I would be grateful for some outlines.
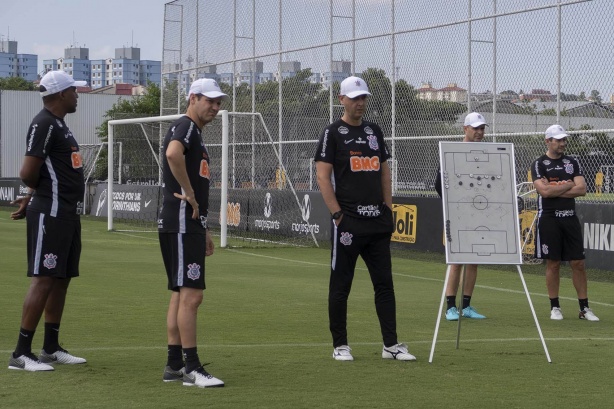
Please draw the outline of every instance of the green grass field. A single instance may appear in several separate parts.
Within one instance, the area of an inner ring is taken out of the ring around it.
[[[22,303],[29,282],[25,275],[25,221],[9,221],[8,211],[0,211],[0,270],[3,278],[0,288],[0,408],[160,408],[185,407],[234,408],[520,408],[611,407],[613,396],[611,375],[614,368],[614,284],[610,282],[589,282],[591,305],[602,321],[595,323],[577,320],[577,301],[570,279],[562,278],[561,293],[565,321],[550,321],[544,278],[534,273],[525,276],[553,362],[548,363],[516,270],[481,268],[473,304],[489,317],[486,321],[462,321],[460,349],[455,348],[457,324],[442,320],[433,363],[428,362],[445,272],[443,263],[394,258],[399,340],[406,342],[419,360],[410,363],[381,360],[381,336],[374,309],[372,290],[364,264],[359,264],[350,300],[348,329],[355,362],[333,361],[326,306],[329,269],[329,249],[219,249],[207,262],[207,288],[199,316],[199,352],[209,371],[226,382],[225,388],[203,389],[183,387],[180,383],[163,384],[161,377],[166,358],[165,314],[168,296],[156,234],[107,233],[105,222],[84,217],[81,277],[71,283],[60,339],[66,349],[89,360],[84,366],[59,366],[53,373],[31,373],[7,370],[7,362],[17,339]],[[35,353],[42,346],[42,323],[34,341]]]

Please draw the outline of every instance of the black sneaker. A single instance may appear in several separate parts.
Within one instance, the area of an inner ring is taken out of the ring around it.
[[[173,370],[170,366],[166,366],[164,370],[163,377],[163,381],[166,382],[171,382],[183,380],[184,375],[185,371],[185,368],[183,367],[178,370]]]
[[[201,366],[194,370],[189,373],[185,373],[183,377],[183,386],[197,386],[202,388],[211,387],[224,387],[224,382],[216,378],[210,374]]]

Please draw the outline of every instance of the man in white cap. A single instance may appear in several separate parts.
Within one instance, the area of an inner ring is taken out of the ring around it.
[[[14,220],[26,218],[27,231],[28,277],[32,278],[24,301],[20,332],[16,348],[9,360],[9,369],[32,371],[54,371],[52,364],[82,364],[87,360],[72,355],[59,345],[59,330],[68,288],[72,278],[79,276],[79,264],[81,248],[81,234],[80,215],[83,211],[83,199],[85,186],[82,163],[78,144],[63,118],[68,114],[76,112],[78,96],[76,87],[87,85],[82,81],[76,81],[63,71],[50,71],[41,78],[39,89],[44,107],[33,119],[27,133],[25,158],[19,176],[28,188],[26,196],[13,201],[20,207],[10,215]],[[44,346],[38,357],[33,354],[31,349],[34,333],[44,312]]]
[[[168,289],[172,291],[167,314],[168,357],[163,376],[163,382],[182,381],[184,386],[213,387],[223,387],[224,382],[208,373],[201,364],[197,351],[197,311],[202,302],[205,285],[205,257],[213,254],[214,246],[207,224],[210,177],[210,158],[201,135],[202,129],[206,124],[214,120],[221,107],[222,100],[227,97],[214,79],[197,79],[192,83],[187,97],[188,103],[186,115],[174,121],[165,137],[163,147],[163,204],[158,218],[159,241],[168,281]]]
[[[563,315],[559,301],[560,267],[561,261],[569,261],[572,272],[572,281],[577,293],[579,305],[579,318],[590,321],[600,321],[589,307],[587,289],[587,276],[585,268],[585,256],[581,226],[575,211],[575,198],[586,194],[586,184],[581,166],[576,158],[565,155],[568,135],[563,127],[556,124],[549,127],[545,133],[545,143],[548,151],[534,162],[531,169],[534,185],[539,195],[537,232],[535,246],[536,258],[546,259],[546,283],[551,306],[551,320],[563,320]]]
[[[463,289],[462,316],[466,318],[477,319],[482,319],[487,318],[483,315],[478,313],[470,303],[477,279],[477,270],[478,266],[475,264],[466,264]],[[458,291],[463,264],[451,264],[450,271],[446,291],[446,299],[447,303],[446,318],[449,321],[457,321],[459,318],[459,310],[456,305],[456,295]],[[480,142],[484,139],[485,127],[487,126],[484,116],[476,112],[471,112],[465,117],[463,131],[464,129],[464,137],[463,142]],[[441,198],[442,192],[441,172],[439,168],[434,186]]]
[[[347,337],[347,302],[353,279],[357,259],[360,255],[367,265],[375,294],[375,304],[383,340],[382,358],[409,361],[417,359],[408,350],[407,345],[398,342],[396,328],[396,305],[391,266],[390,242],[393,231],[391,173],[387,160],[391,157],[381,129],[377,124],[363,120],[369,94],[367,83],[362,78],[351,76],[341,82],[339,100],[345,109],[341,118],[324,129],[315,154],[318,183],[325,203],[330,211],[332,232],[331,268],[328,303],[330,329],[333,340],[333,358],[342,361],[353,360]]]

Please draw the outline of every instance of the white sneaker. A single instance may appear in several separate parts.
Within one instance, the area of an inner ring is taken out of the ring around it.
[[[579,312],[579,317],[580,319],[584,319],[590,321],[595,321],[593,322],[599,321],[599,318],[594,314],[590,308],[586,307],[584,309]]]
[[[214,387],[224,387],[224,382],[210,374],[201,366],[189,373],[184,373],[183,378],[183,386],[197,386],[201,388]]]
[[[353,357],[351,354],[351,349],[348,345],[343,345],[338,347],[334,348],[333,355],[332,355],[335,360],[342,361],[353,361]]]
[[[12,353],[9,362],[8,369],[19,370],[23,370],[32,372],[41,371],[54,371],[54,368],[50,365],[40,362],[34,354],[30,353],[15,357]]]
[[[551,311],[551,317],[549,317],[553,320],[563,320],[563,316],[561,308],[557,307],[553,307]]]
[[[39,360],[44,363],[51,364],[57,363],[58,364],[66,364],[70,365],[77,364],[82,364],[87,362],[85,358],[77,357],[72,355],[67,351],[60,347],[57,351],[52,354],[49,354],[42,350],[39,356]]]
[[[382,353],[382,358],[387,359],[391,359],[405,361],[415,361],[416,357],[409,353],[407,345],[402,343],[400,343],[390,347],[384,347]]]

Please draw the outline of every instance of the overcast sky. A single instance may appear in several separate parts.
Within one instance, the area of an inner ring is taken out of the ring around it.
[[[103,59],[115,56],[115,48],[133,45],[141,48],[141,59],[162,60],[162,46],[164,11],[164,4],[170,0],[0,0],[0,35],[3,41],[8,37],[18,42],[18,53],[37,54],[40,73],[43,60],[63,57],[65,48],[73,45],[90,48],[90,59]]]
[[[115,57],[114,49],[132,45],[140,47],[142,59],[162,60],[162,43],[164,20],[164,5],[171,0],[0,0],[0,37],[18,41],[18,52],[39,55],[39,73],[44,60],[63,57],[64,49],[72,45],[89,47],[91,60]],[[614,0],[594,0],[562,7],[562,92],[576,93],[599,90],[604,100],[614,93],[614,54],[609,35],[614,15]],[[497,19],[497,90],[529,91],[536,87],[556,92],[557,9],[550,8],[529,13],[513,14]],[[464,88],[468,88],[467,25],[459,24],[426,31],[415,31],[397,36],[396,65],[400,77],[417,87],[424,81],[432,81],[434,87],[441,88],[452,82]],[[328,0],[284,0],[283,12],[284,30],[283,47],[288,50],[328,43]],[[217,7],[202,7],[200,25],[199,60],[212,62],[231,61],[233,51],[232,0],[208,0]],[[400,31],[449,23],[467,18],[467,0],[396,0],[396,30]],[[481,20],[473,23],[473,39],[484,41],[472,43],[472,91],[481,92],[493,89],[492,58],[493,20]],[[358,37],[390,32],[390,0],[356,0],[356,25]],[[257,54],[267,54],[278,50],[278,0],[257,0]],[[369,67],[384,68],[390,76],[390,45],[389,36],[356,42],[357,73]],[[315,50],[285,54],[283,60],[296,60],[318,72],[328,68],[329,48],[325,46]],[[557,0],[498,0],[497,13],[502,13],[540,6],[556,4]],[[237,0],[238,35],[250,37],[251,29],[251,0]],[[472,0],[473,17],[491,15],[494,0]],[[347,38],[351,31],[350,19],[336,19],[334,39]],[[334,59],[350,59],[352,55],[351,43],[334,46]],[[353,0],[335,0],[335,15],[348,15]],[[238,39],[238,58],[251,56],[252,48],[250,40]],[[265,72],[275,72],[278,58],[274,55],[263,59]],[[227,65],[218,67],[218,73],[231,71]],[[192,39],[185,38],[187,53],[196,54],[187,47]],[[187,62],[187,56],[181,56],[181,63]]]

